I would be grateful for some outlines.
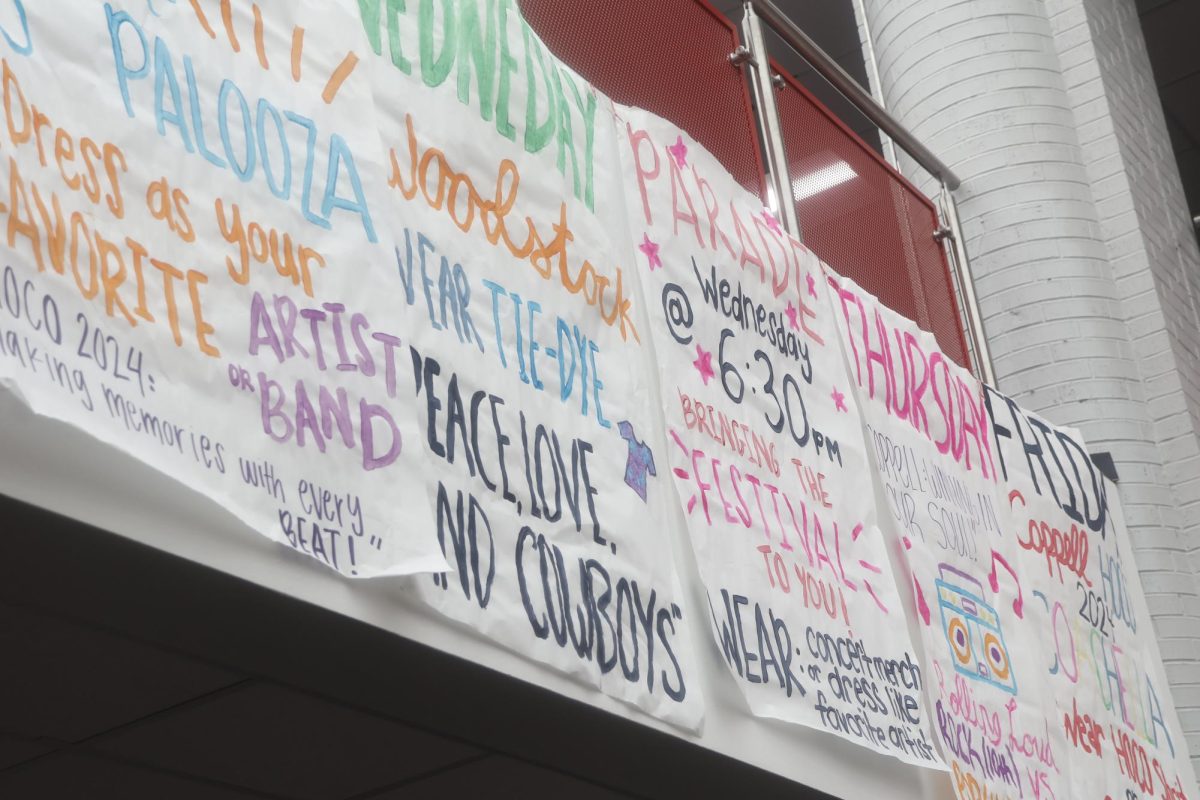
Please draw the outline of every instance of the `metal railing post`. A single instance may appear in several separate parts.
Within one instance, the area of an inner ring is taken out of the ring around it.
[[[745,45],[730,58],[736,63],[751,61],[750,77],[757,104],[758,123],[766,144],[766,157],[773,187],[782,208],[781,221],[794,236],[800,237],[788,172],[779,114],[773,93],[773,81],[763,35],[764,22],[897,145],[940,182],[941,188],[939,204],[947,227],[937,238],[949,238],[954,286],[965,318],[969,349],[977,376],[992,386],[996,385],[995,372],[983,325],[974,283],[953,191],[960,186],[960,179],[954,172],[886,110],[879,102],[799,28],[770,0],[743,0],[742,34]]]
[[[968,323],[968,332],[972,354],[976,363],[978,377],[991,386],[996,387],[996,377],[975,289],[974,279],[965,245],[965,241],[955,199],[944,181],[940,195],[940,205],[949,229],[949,238],[951,242],[951,254],[955,267],[953,271]]]
[[[747,0],[743,3],[742,36],[744,44],[748,51],[751,81],[755,94],[757,118],[765,141],[766,158],[771,182],[779,208],[773,209],[785,229],[798,240],[802,238],[802,232],[798,222],[779,116],[774,94],[774,85],[760,20],[751,1]]]
[[[782,39],[808,62],[812,67],[897,144],[912,156],[925,169],[952,189],[957,189],[960,184],[958,176],[919,140],[893,117],[864,89],[770,0],[745,0],[745,5],[752,8]]]

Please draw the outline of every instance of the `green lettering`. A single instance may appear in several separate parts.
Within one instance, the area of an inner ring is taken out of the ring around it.
[[[411,62],[403,55],[399,33],[399,14],[406,11],[405,0],[386,0],[386,22],[390,55],[393,65],[407,74],[411,74]],[[360,14],[369,43],[377,55],[382,54],[381,32],[380,28],[381,0],[358,0]]]
[[[577,86],[568,72],[562,71],[562,79],[571,91],[574,103],[584,121],[585,141],[584,161],[585,165],[585,178],[584,201],[589,210],[594,211],[593,159],[595,140],[595,116],[597,103],[595,92],[588,87],[586,107]]]
[[[478,9],[475,0],[461,0],[458,21],[458,74],[457,78],[458,100],[464,104],[469,104],[470,98],[471,65],[474,64],[481,119],[491,120],[493,112],[492,89],[495,70],[496,37],[495,30],[495,0],[487,0],[486,33],[481,32]]]
[[[369,44],[377,56],[382,54],[382,48],[380,25],[380,0],[358,0],[360,15]]]
[[[511,54],[507,33],[507,19],[512,0],[499,0],[499,11],[498,30],[500,55],[499,60],[499,75],[496,106],[496,129],[505,137],[515,141],[515,129],[509,118],[509,109],[511,82],[511,75],[517,71],[517,61]]]
[[[435,55],[434,26],[435,19],[433,0],[421,0],[419,9],[420,53],[421,72],[423,81],[427,86],[434,87],[441,85],[449,75],[455,61],[457,37],[455,9],[453,0],[442,0],[442,49],[440,54]]]
[[[558,111],[557,139],[558,143],[557,168],[565,178],[566,158],[570,155],[573,183],[573,194],[579,199],[580,191],[579,168],[573,144],[570,108],[563,93],[560,70],[557,66],[552,64],[552,73],[554,81],[555,104]]]
[[[528,95],[526,101],[526,120],[524,145],[527,152],[536,153],[545,147],[553,138],[556,121],[555,97],[551,74],[546,68],[541,44],[527,23],[523,23],[522,29],[525,47],[525,60]],[[547,108],[546,121],[538,125],[537,120],[537,109],[538,101],[537,82],[533,66],[535,56],[540,68],[546,89],[546,102]]]

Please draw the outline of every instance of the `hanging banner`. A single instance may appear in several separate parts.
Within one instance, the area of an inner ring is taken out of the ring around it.
[[[1139,797],[1183,798],[1194,795],[1195,780],[1168,688],[1121,514],[1110,506],[1116,492],[1093,463],[1079,431],[1054,425],[989,387],[986,391],[998,461],[1007,495],[1000,516],[1004,530],[1016,541],[1014,566],[1027,599],[1028,623],[1037,632],[1042,669],[1030,678],[1045,684],[1056,703],[1047,715],[1049,726],[1061,728],[1065,742],[1056,756],[1070,776],[1070,796],[1082,798]]]
[[[940,352],[932,336],[883,306],[848,279],[829,274],[830,295],[840,307],[839,326],[871,440],[874,471],[887,496],[891,515],[885,526],[908,565],[931,673],[930,697],[935,709],[938,745],[949,764],[958,797],[1182,798],[1194,795],[1195,782],[1173,706],[1165,701],[1166,685],[1155,641],[1147,620],[1123,522],[1110,509],[1108,491],[1078,432],[1051,424],[990,387],[984,387]]]
[[[3,321],[0,325],[0,378],[38,412],[63,420],[167,473],[226,507],[259,532],[353,578],[407,573],[445,567],[421,478],[415,407],[405,386],[408,358],[392,305],[376,291],[386,272],[377,197],[362,176],[382,170],[367,78],[353,69],[363,38],[345,4],[303,2],[222,17],[195,4],[119,2],[7,3],[0,52],[5,120],[0,168],[4,187]]]
[[[780,227],[774,216],[730,177],[710,154],[673,125],[637,109],[619,108],[630,227],[637,245],[637,269],[651,317],[648,331],[658,355],[660,389],[669,445],[662,469],[672,472],[710,607],[713,638],[753,713],[812,726],[914,764],[939,765],[920,700],[923,681],[874,511],[871,478],[855,399],[844,366],[818,260]]]
[[[607,100],[550,54],[511,2],[462,2],[398,13],[393,5],[359,3],[361,26],[375,51],[364,55],[376,100],[374,121],[386,148],[385,167],[373,176],[389,195],[379,214],[395,243],[385,284],[405,331],[412,378],[405,377],[422,426],[412,450],[420,453],[437,539],[454,571],[415,579],[413,589],[430,606],[521,653],[556,667],[675,724],[695,729],[702,711],[687,633],[687,619],[670,548],[670,486],[660,471],[664,448],[651,380],[655,370],[643,304],[625,255],[633,250],[626,233],[616,131]]]
[[[938,741],[961,797],[1072,796],[1061,770],[1063,738],[1060,726],[1050,724],[1044,710],[1054,705],[1046,683],[1040,680],[1039,635],[1027,622],[1029,608],[1014,570],[1016,542],[1000,523],[1002,489],[982,385],[940,351],[933,336],[884,306],[849,279],[829,273],[829,296],[835,305],[838,328],[871,445],[873,467],[889,509],[885,527],[907,566],[929,670],[928,690]]]
[[[414,584],[424,601],[492,638],[678,725],[695,729],[702,713],[669,544],[665,483],[656,481],[651,357],[639,338],[644,312],[623,275],[624,219],[614,128],[589,86],[554,61],[510,3],[465,3],[401,14],[395,4],[303,2],[283,6],[125,1],[13,7],[2,65],[7,235],[0,376],[37,411],[69,422],[178,478],[235,512],[253,528],[351,577],[431,573]],[[483,62],[497,57],[506,65],[494,82]]]
[[[350,578],[395,577],[415,601],[489,639],[682,729],[697,730],[703,705],[689,630],[702,624],[752,713],[811,726],[912,764],[949,770],[959,797],[1194,798],[1195,783],[1120,516],[1079,435],[1027,412],[944,357],[932,337],[820,263],[683,131],[645,111],[614,105],[551,54],[509,0],[411,3],[307,0],[286,4],[128,0],[29,4],[14,0],[0,8],[0,218],[0,382],[37,412],[64,421],[186,483],[273,540]]]

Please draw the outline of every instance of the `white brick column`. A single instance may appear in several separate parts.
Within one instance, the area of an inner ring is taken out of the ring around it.
[[[920,0],[862,0],[878,63],[882,94],[890,110],[963,178],[958,200],[1000,388],[1056,422],[1078,426],[1095,449],[1111,451],[1119,471],[1121,498],[1172,690],[1192,754],[1200,755],[1200,444],[1200,265],[1132,0]],[[916,174],[920,186],[932,192],[932,181]]]

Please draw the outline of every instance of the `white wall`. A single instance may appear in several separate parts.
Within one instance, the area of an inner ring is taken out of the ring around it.
[[[1068,90],[1079,126],[1081,144],[1136,361],[1152,426],[1144,462],[1124,465],[1132,480],[1155,478],[1151,490],[1165,500],[1125,508],[1129,520],[1139,522],[1131,531],[1142,578],[1182,723],[1194,754],[1200,741],[1200,606],[1195,579],[1200,563],[1200,403],[1200,258],[1134,3],[1126,0],[1055,1],[1048,4]]]

